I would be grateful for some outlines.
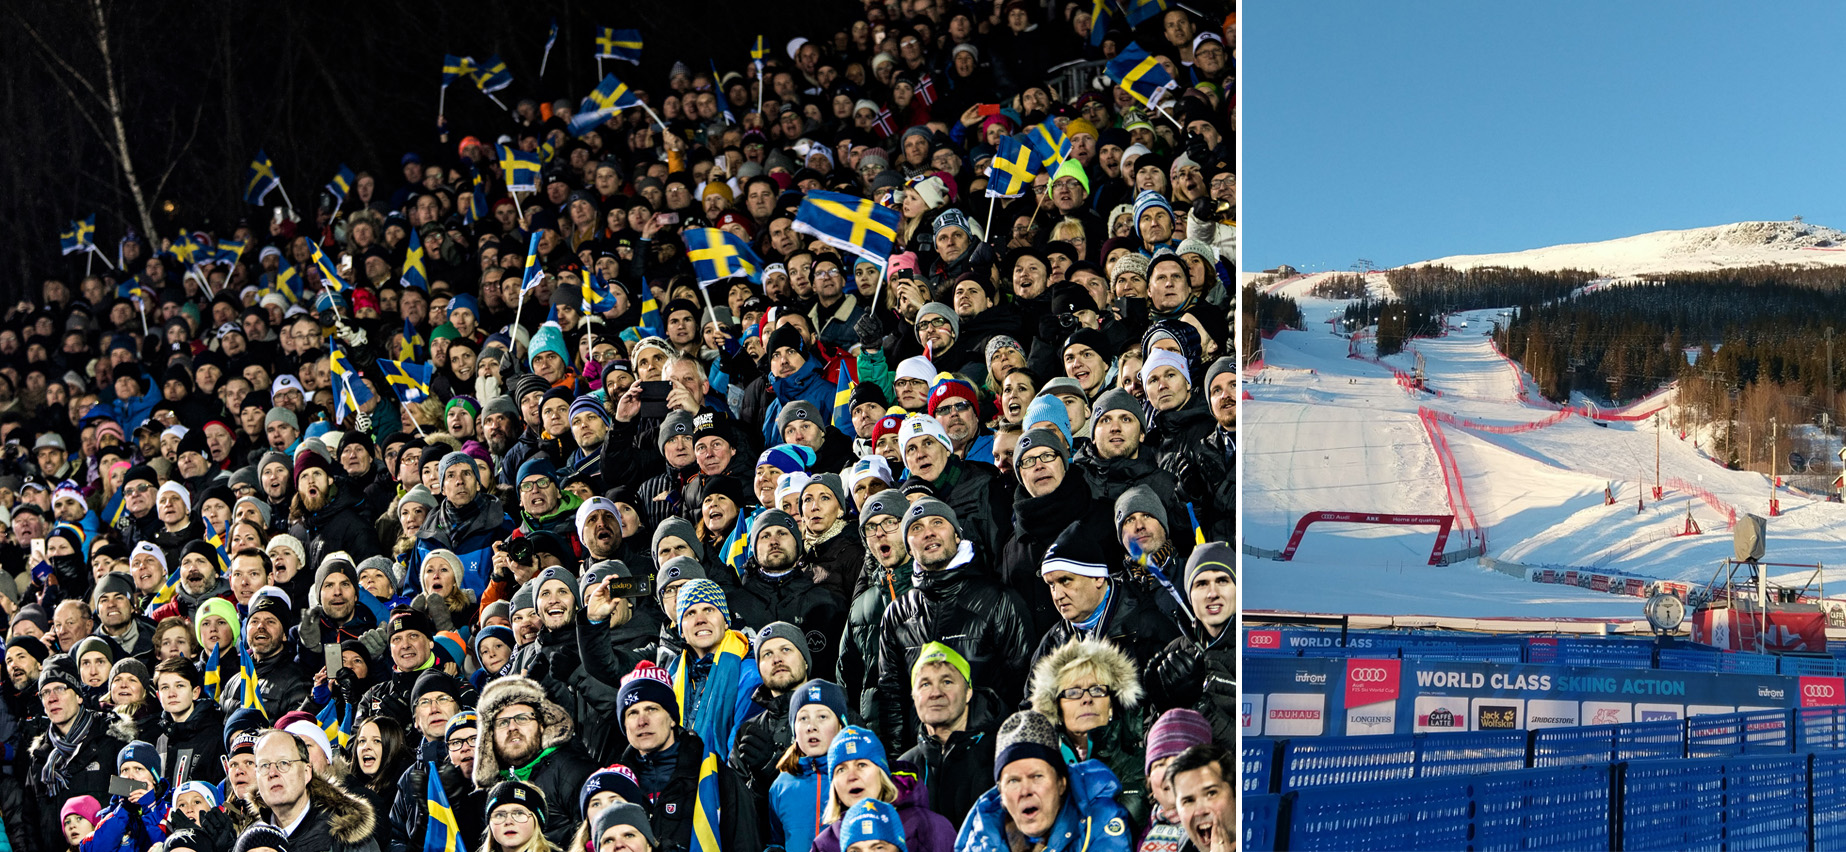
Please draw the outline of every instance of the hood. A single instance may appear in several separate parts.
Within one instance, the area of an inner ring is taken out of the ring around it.
[[[1080,665],[1093,668],[1099,681],[1116,689],[1115,701],[1122,707],[1134,708],[1143,695],[1133,660],[1113,643],[1105,639],[1079,638],[1067,642],[1044,656],[1033,668],[1031,676],[1030,702],[1033,709],[1056,723],[1059,717],[1058,689],[1059,673],[1070,667]]]
[[[307,792],[313,805],[327,816],[330,834],[337,843],[356,848],[372,837],[377,827],[377,820],[372,808],[366,801],[315,775],[309,781]],[[248,796],[228,799],[223,807],[239,832],[258,820],[274,822],[274,814],[255,797],[254,786]]]
[[[493,681],[481,695],[477,707],[482,732],[491,733],[493,722],[502,710],[513,704],[525,704],[539,708],[541,719],[541,748],[551,748],[563,745],[570,740],[572,733],[572,718],[562,707],[546,698],[542,687],[531,679],[521,676],[504,676]],[[501,767],[494,749],[489,744],[477,750],[474,780],[479,789],[489,789],[500,780]]]
[[[825,383],[825,375],[821,368],[821,360],[816,354],[810,354],[799,369],[788,377],[772,380],[772,385],[778,399],[786,403],[802,397],[804,391]]]

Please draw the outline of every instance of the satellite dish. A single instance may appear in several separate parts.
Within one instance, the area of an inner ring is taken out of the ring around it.
[[[1676,631],[1684,619],[1684,603],[1675,595],[1659,593],[1649,597],[1644,606],[1644,612],[1648,621],[1657,633],[1670,633]]]

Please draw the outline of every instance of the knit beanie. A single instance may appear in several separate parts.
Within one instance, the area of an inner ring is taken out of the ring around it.
[[[922,305],[913,321],[913,325],[920,326],[927,316],[935,316],[945,319],[948,323],[949,329],[952,335],[959,338],[960,334],[960,320],[952,306],[939,302],[932,302]]]
[[[907,849],[904,829],[896,807],[873,796],[868,796],[849,809],[841,818],[838,843],[841,849],[850,849],[857,843],[879,841],[898,849]]]
[[[1091,421],[1092,427],[1103,414],[1111,411],[1120,410],[1130,412],[1145,432],[1146,424],[1142,403],[1129,392],[1118,387],[1104,392],[1094,401]]]
[[[116,766],[118,775],[128,762],[138,763],[150,772],[157,780],[162,777],[160,756],[153,744],[139,740],[134,740],[122,747],[118,753]]]
[[[907,539],[909,528],[923,518],[934,516],[944,518],[953,526],[958,524],[958,519],[953,509],[942,501],[932,498],[924,498],[912,503],[904,516],[902,527],[904,535]]]
[[[1033,399],[1027,408],[1023,423],[1029,430],[1034,423],[1049,422],[1056,426],[1058,431],[1066,440],[1067,444],[1071,433],[1068,410],[1060,399],[1051,394],[1041,394]],[[1019,454],[1016,447],[1015,458]]]
[[[1135,513],[1145,513],[1159,523],[1163,529],[1169,529],[1169,524],[1164,505],[1151,487],[1140,483],[1124,491],[1116,500],[1114,506],[1115,523],[1118,530],[1125,524],[1129,516]]]
[[[453,465],[460,464],[468,465],[470,470],[475,470],[473,457],[464,452],[456,451],[445,454],[440,460],[438,470],[438,483],[446,482],[446,474]]]
[[[589,802],[597,793],[607,791],[616,793],[626,803],[633,804],[641,801],[644,794],[640,791],[636,777],[631,769],[621,764],[614,764],[589,774],[579,790],[579,813],[589,815]]]
[[[526,782],[515,780],[505,780],[494,785],[488,794],[485,811],[490,819],[494,811],[504,806],[519,805],[524,807],[535,815],[537,821],[542,828],[545,822],[547,809],[543,792],[539,787]]]
[[[790,693],[788,715],[790,721],[794,720],[805,706],[812,704],[820,704],[831,710],[842,723],[847,720],[847,702],[845,694],[840,686],[827,680],[816,678],[806,682]]]
[[[994,779],[997,784],[1005,767],[1015,761],[1034,758],[1043,760],[1061,775],[1069,775],[1059,745],[1058,734],[1045,716],[1033,710],[1021,710],[1004,720],[998,731],[994,764]]]
[[[1213,742],[1211,725],[1205,717],[1194,709],[1176,708],[1163,713],[1147,732],[1144,771],[1151,776],[1153,764],[1161,759],[1174,756],[1190,747]]]
[[[625,711],[634,704],[644,701],[656,703],[666,710],[677,725],[681,721],[678,700],[672,686],[666,669],[645,660],[629,674],[624,676],[617,696],[618,720],[625,715]]]
[[[667,414],[661,421],[657,434],[657,446],[663,454],[668,443],[672,438],[682,435],[690,437],[694,430],[694,419],[692,414],[681,410],[675,409]]]
[[[855,725],[849,725],[839,732],[828,749],[827,773],[830,778],[844,763],[854,760],[870,760],[888,776],[890,769],[883,744],[869,729]]]
[[[592,831],[590,842],[594,848],[601,848],[601,837],[611,828],[622,826],[631,826],[641,834],[652,849],[656,843],[656,837],[646,810],[631,801],[622,801],[610,805],[601,811],[592,822]]]
[[[814,449],[801,445],[782,443],[765,450],[760,454],[756,462],[756,467],[771,466],[783,473],[798,472],[808,472],[817,461],[817,456]],[[782,425],[780,414],[778,420],[778,434]]]
[[[724,592],[718,584],[708,579],[696,579],[690,581],[679,589],[675,602],[674,623],[676,630],[682,624],[687,610],[696,605],[703,604],[710,604],[719,610],[724,620],[729,622],[730,614]]]
[[[213,597],[201,603],[195,612],[194,625],[195,637],[202,646],[206,644],[202,634],[203,619],[208,616],[217,616],[230,625],[232,633],[232,642],[238,641],[242,633],[242,621],[238,616],[235,604],[231,601],[220,597]]]
[[[780,437],[789,425],[798,421],[808,421],[823,430],[827,427],[827,422],[815,404],[806,400],[795,400],[783,406],[776,418],[776,434]]]
[[[651,552],[658,553],[662,543],[667,537],[678,537],[689,546],[694,558],[702,561],[705,557],[704,545],[697,534],[696,529],[691,523],[680,517],[671,517],[659,524],[654,532],[651,543]]]
[[[1235,374],[1235,362],[1233,358],[1227,356],[1218,358],[1209,366],[1204,375],[1203,386],[1209,389],[1217,377],[1228,373]]]
[[[1209,571],[1222,571],[1231,577],[1232,581],[1236,581],[1234,554],[1229,544],[1222,542],[1209,542],[1196,548],[1189,559],[1185,570],[1185,588],[1189,589],[1199,574]]]
[[[756,636],[754,648],[760,651],[769,640],[782,639],[789,641],[801,654],[807,667],[811,669],[813,661],[804,632],[793,624],[783,621],[777,621],[765,626]]]
[[[537,591],[541,591],[546,583],[554,580],[564,584],[572,597],[573,605],[580,603],[578,599],[578,580],[574,573],[562,566],[555,566],[544,569],[536,575],[537,586],[535,588],[535,596]]]
[[[289,852],[290,848],[287,836],[278,826],[264,822],[258,822],[249,826],[238,836],[232,852],[253,852],[260,849],[273,849],[277,852]]]

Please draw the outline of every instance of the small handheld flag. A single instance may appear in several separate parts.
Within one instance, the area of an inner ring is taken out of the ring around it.
[[[317,722],[333,745],[339,748],[346,748],[350,741],[354,709],[352,704],[346,705],[346,712],[343,720],[338,712],[340,701],[330,701],[317,713]]]
[[[739,276],[747,277],[753,281],[759,281],[763,263],[746,241],[734,234],[715,228],[693,228],[682,233],[697,280],[702,284]]]
[[[317,242],[310,242],[311,256],[323,279],[323,286],[335,293],[343,293],[347,288],[347,284],[339,275],[337,269],[321,249]]]
[[[93,214],[85,219],[70,221],[71,230],[60,234],[61,252],[64,255],[94,250],[95,215]]]
[[[1138,27],[1145,22],[1164,13],[1167,9],[1166,0],[1125,0],[1126,4],[1128,22],[1130,27]]]
[[[213,646],[206,662],[206,669],[204,673],[204,686],[207,696],[215,701],[218,697],[221,681],[221,652],[223,645],[219,644]]]
[[[1107,63],[1107,74],[1137,100],[1157,110],[1161,110],[1160,102],[1166,93],[1177,88],[1177,84],[1167,69],[1136,43],[1131,43]]]
[[[1070,142],[1065,132],[1048,121],[1026,129],[1022,134],[1024,144],[1032,150],[1038,166],[1042,169],[1054,169],[1059,163],[1070,155]]]
[[[542,164],[537,154],[506,146],[501,146],[501,163],[507,187],[510,192],[533,192],[537,190],[537,183]]]
[[[1091,12],[1091,30],[1089,40],[1090,46],[1100,48],[1108,31],[1115,28],[1115,22],[1121,19],[1115,8],[1115,4],[1109,0],[1094,0]]]
[[[542,280],[544,273],[539,254],[540,233],[535,232],[530,236],[528,251],[523,269],[521,282],[522,304],[524,293],[529,291]]]
[[[1187,509],[1194,533],[1195,545],[1203,546],[1206,542],[1206,536],[1200,524],[1194,507],[1191,503],[1187,503]]]
[[[896,122],[894,117],[888,109],[880,107],[874,119],[873,129],[880,137],[888,137],[896,135]]]
[[[1035,177],[1039,172],[1037,159],[1021,139],[1014,137],[1005,137],[1000,140],[997,153],[991,161],[987,175],[988,181],[985,193],[989,198],[1012,198],[1023,194],[1031,188]]]
[[[597,49],[597,58],[608,58],[621,60],[638,65],[643,47],[643,39],[639,30],[602,27],[596,39]]]
[[[267,194],[279,186],[280,182],[272,163],[265,153],[260,149],[245,172],[245,199],[250,205],[261,206]]]
[[[240,676],[242,680],[242,695],[241,706],[245,708],[255,708],[267,718],[268,714],[261,701],[259,680],[255,668],[254,658],[247,643],[239,641],[238,648],[240,659]]]
[[[925,106],[933,106],[938,97],[933,76],[926,72],[921,75],[914,88],[914,93],[917,98],[921,99]]]
[[[465,852],[460,836],[460,828],[441,784],[438,764],[430,761],[427,774],[426,797],[426,810],[428,815],[422,852]]]
[[[591,128],[603,123],[624,109],[638,106],[640,102],[630,89],[613,74],[607,74],[602,81],[581,103],[578,111],[570,120],[570,132],[574,135],[579,135]]]
[[[616,300],[612,286],[600,273],[592,272],[587,284],[584,288],[584,313],[588,314],[601,313],[614,310],[616,306]]]
[[[899,212],[881,206],[870,200],[837,193],[817,190],[808,193],[798,208],[794,228],[798,232],[807,233],[838,249],[868,259],[883,269],[892,251],[901,217]]]
[[[657,301],[651,288],[644,284],[642,288],[643,295],[641,305],[640,327],[642,335],[664,335],[665,326]]]
[[[764,508],[756,507],[745,514],[741,514],[734,523],[734,527],[721,548],[721,559],[741,577],[750,556],[750,545],[748,531],[751,521]]]
[[[377,363],[384,375],[386,382],[402,402],[407,403],[418,402],[430,396],[429,384],[431,380],[433,370],[432,365],[379,359]]]
[[[357,411],[359,407],[373,399],[372,391],[354,371],[344,348],[335,340],[332,344],[331,353],[329,357],[330,369],[333,379],[340,387],[336,397],[336,423],[347,423],[347,413]]]
[[[541,62],[540,77],[544,75],[549,55],[557,40],[559,33],[559,27],[556,17],[551,20],[549,32],[543,53]]]
[[[857,383],[853,370],[856,366],[856,362],[849,360],[840,362],[832,411],[832,425],[843,433],[850,436],[855,435],[852,419],[850,400]]]
[[[750,58],[755,62],[760,63],[764,61],[767,56],[763,36],[759,34],[755,38],[754,44],[750,51]]]
[[[422,361],[427,360],[426,345],[421,335],[419,335],[412,321],[407,316],[403,321],[402,339],[399,352],[399,361]]]
[[[512,85],[513,79],[504,61],[495,53],[476,68],[472,76],[474,81],[484,94],[491,94]]]
[[[339,170],[325,187],[328,193],[334,197],[334,209],[341,207],[356,181],[356,175],[347,165],[341,164]]]
[[[405,261],[401,272],[400,283],[404,287],[417,289],[427,294],[429,289],[424,260],[425,252],[416,228],[408,228],[407,232]]]
[[[452,55],[445,55],[444,61],[442,86],[446,88],[458,77],[467,77],[472,79],[475,72],[475,64],[471,58]]]

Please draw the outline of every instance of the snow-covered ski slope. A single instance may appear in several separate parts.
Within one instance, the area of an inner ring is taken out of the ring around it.
[[[1600,242],[1569,244],[1506,253],[1450,256],[1410,265],[1443,265],[1461,269],[1493,266],[1551,271],[1567,269],[1592,270],[1614,278],[1673,272],[1775,264],[1816,265],[1846,265],[1846,232],[1810,224],[1794,222],[1745,222],[1682,230],[1660,231]]]
[[[1499,354],[1488,335],[1499,310],[1455,314],[1444,337],[1415,340],[1404,352],[1379,360],[1364,334],[1355,346],[1329,321],[1348,303],[1307,296],[1325,274],[1285,280],[1271,289],[1299,300],[1307,331],[1286,331],[1265,342],[1260,368],[1246,374],[1243,462],[1243,530],[1247,547],[1282,551],[1302,514],[1314,511],[1471,515],[1493,560],[1697,583],[1705,583],[1733,549],[1727,518],[1751,513],[1767,516],[1771,487],[1765,474],[1724,470],[1675,430],[1671,390],[1609,415],[1634,419],[1593,419],[1544,401],[1521,369]],[[1446,566],[1428,566],[1436,528],[1322,522],[1309,527],[1292,562],[1246,557],[1243,605],[1250,610],[1391,615],[1558,618],[1639,617],[1641,599],[1568,586],[1526,582],[1471,558]],[[1846,506],[1785,489],[1779,492],[1781,515],[1768,519],[1768,560],[1789,563],[1846,562]],[[1657,429],[1665,500],[1653,500]],[[1846,570],[1827,571],[1831,594],[1846,593]],[[1444,549],[1453,552],[1471,542],[1468,530],[1458,528]],[[1771,576],[1798,585],[1807,573],[1783,568]],[[1683,536],[1688,506],[1704,534]],[[1422,355],[1424,391],[1407,387]],[[1460,484],[1446,482],[1439,441]],[[1385,291],[1382,273],[1367,277],[1375,293]]]

